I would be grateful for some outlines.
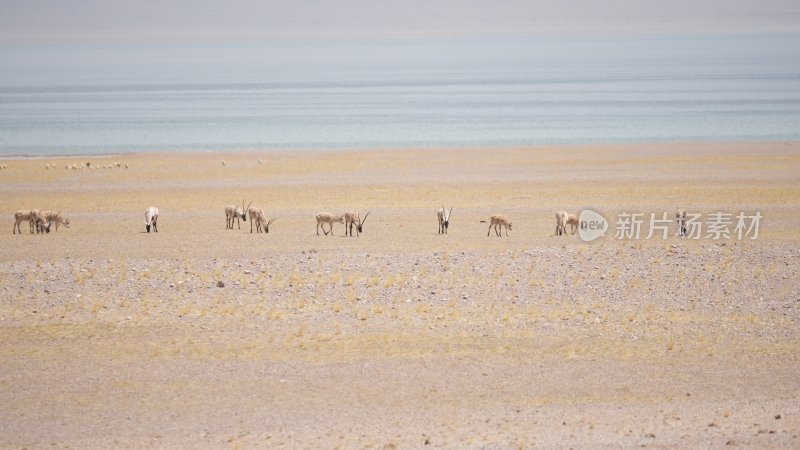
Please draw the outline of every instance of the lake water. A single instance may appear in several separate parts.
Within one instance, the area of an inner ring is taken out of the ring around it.
[[[304,42],[300,41],[265,44],[227,44],[0,46],[0,156],[204,150],[362,148],[652,142],[667,141],[755,141],[800,140],[800,34],[761,35],[630,37],[581,37]]]

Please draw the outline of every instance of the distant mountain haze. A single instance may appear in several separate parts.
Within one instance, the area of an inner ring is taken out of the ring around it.
[[[329,1],[189,0],[90,0],[76,1],[50,0],[2,1],[0,5],[0,43],[121,42],[215,42],[288,38],[384,38],[470,36],[480,37],[503,36],[622,34],[638,33],[791,32],[800,31],[800,2],[793,0],[690,0],[605,0],[528,1],[524,0],[429,0],[385,1],[351,0]]]

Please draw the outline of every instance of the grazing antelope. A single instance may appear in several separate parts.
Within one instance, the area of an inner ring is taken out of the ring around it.
[[[31,217],[31,210],[20,210],[15,213],[14,218],[15,216],[15,221],[12,234],[16,234],[18,229],[21,235],[20,223],[24,221],[29,222],[30,233],[33,234],[33,229],[34,223]]]
[[[566,227],[567,223],[568,215],[565,210],[561,210],[556,213],[556,228],[555,232],[556,236],[566,235]]]
[[[44,218],[40,210],[36,209],[30,209],[30,216],[29,223],[32,229],[31,233],[39,233],[39,222],[40,218],[43,222]]]
[[[257,224],[257,232],[261,233],[260,232],[260,228],[261,224],[259,219],[264,216],[263,210],[259,208],[255,207],[251,207],[247,209],[247,215],[249,216],[251,223],[251,234],[253,231],[253,224]]]
[[[235,219],[240,230],[241,227],[239,220],[246,222],[246,212],[250,207],[252,200],[246,209],[244,206],[244,199],[242,202],[242,208],[240,208],[236,205],[229,205],[225,207],[226,221],[226,229],[233,229],[233,223]]]
[[[678,226],[678,231],[676,235],[682,237],[688,235],[687,224],[687,214],[685,210],[678,210],[676,213],[676,222]]]
[[[453,208],[452,205],[449,211],[445,210],[444,206],[437,211],[437,216],[439,224],[439,234],[446,234],[449,226],[449,221]]]
[[[508,231],[512,229],[512,224],[506,216],[499,214],[495,214],[490,217],[490,223],[489,230],[487,233],[488,237],[490,232],[493,226],[497,236],[501,236],[502,227],[506,227],[506,236],[508,236]]]
[[[150,233],[151,225],[154,232],[158,232],[157,227],[157,222],[159,211],[157,208],[151,206],[146,210],[145,215],[146,222],[145,223],[147,233]]]
[[[274,218],[268,221],[265,214],[262,209],[253,207],[248,208],[248,214],[250,218],[251,224],[251,234],[253,231],[253,224],[256,223],[256,233],[262,233],[262,227],[265,233],[269,233],[269,225],[276,220]]]
[[[347,236],[349,227],[349,235],[352,236],[353,226],[356,225],[357,236],[360,236],[360,234],[363,230],[362,226],[370,213],[369,211],[362,220],[359,214],[353,211],[349,211],[344,215],[345,227],[345,235]]]
[[[55,230],[57,231],[60,224],[65,226],[66,228],[70,228],[70,222],[69,218],[64,217],[60,216],[61,211],[55,214],[51,211],[46,211],[43,213],[47,222],[51,222],[55,224]]]
[[[35,209],[30,210],[30,219],[31,223],[35,225],[35,229],[37,234],[48,233],[50,232],[50,227],[51,223],[46,220],[44,215],[41,210]]]
[[[574,214],[568,214],[567,217],[566,224],[570,226],[570,233],[571,235],[575,235],[579,225],[578,216]]]
[[[316,215],[317,227],[317,235],[319,235],[320,226],[325,235],[329,234],[324,230],[324,224],[329,224],[329,232],[333,237],[332,227],[333,223],[344,223],[344,218],[345,217],[326,212],[321,212]]]

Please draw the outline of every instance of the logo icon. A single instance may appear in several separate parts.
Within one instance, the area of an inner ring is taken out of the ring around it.
[[[605,236],[605,234],[609,227],[608,222],[601,214],[591,209],[582,209],[578,216],[579,228],[578,233],[581,240],[585,242],[590,242]]]

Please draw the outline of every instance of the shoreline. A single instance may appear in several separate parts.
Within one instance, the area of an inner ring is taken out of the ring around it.
[[[452,146],[443,145],[392,147],[343,147],[339,148],[311,147],[285,148],[278,147],[272,148],[232,149],[193,149],[137,151],[93,153],[35,154],[22,154],[0,155],[0,161],[58,159],[127,157],[166,156],[224,155],[285,154],[294,153],[298,155],[388,152],[465,151],[483,151],[508,150],[512,151],[556,149],[603,149],[616,148],[627,150],[645,147],[661,148],[695,146],[702,147],[769,146],[781,145],[790,146],[800,144],[800,139],[796,140],[690,141],[657,141],[602,143],[547,144],[515,145],[474,145]]]

